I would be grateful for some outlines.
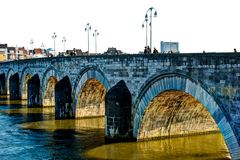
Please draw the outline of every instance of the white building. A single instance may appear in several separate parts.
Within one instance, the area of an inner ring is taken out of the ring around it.
[[[161,53],[179,53],[179,43],[177,42],[167,42],[161,41],[160,44],[160,49]]]

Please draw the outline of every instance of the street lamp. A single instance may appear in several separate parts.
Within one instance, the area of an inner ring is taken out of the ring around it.
[[[63,46],[63,50],[65,53],[65,48],[66,38],[64,36],[62,40]]]
[[[30,42],[30,44],[33,51],[33,46],[34,42],[32,38]]]
[[[30,43],[32,51],[28,53],[31,54],[33,55],[33,46],[34,42],[32,38],[30,41]]]
[[[154,11],[154,17],[157,17],[157,12],[155,8],[154,7],[150,7],[147,11],[145,16],[145,20],[147,18],[148,20],[148,14],[150,11],[150,16],[149,14],[150,18],[150,24],[149,22],[150,30],[150,48],[152,53],[152,14],[154,9],[155,13]]]
[[[55,51],[56,51],[55,48],[56,50],[55,45],[55,40],[57,37],[56,33],[54,32],[52,37],[54,41],[54,55],[56,54]]]
[[[142,25],[142,27],[143,29],[146,25],[146,48],[148,45],[148,23],[147,25],[148,21],[148,17],[146,13],[144,21]],[[143,24],[146,23],[145,25]]]
[[[88,33],[88,54],[89,52],[89,31],[91,30],[91,27],[89,23],[88,22],[85,28],[85,32],[86,30]]]
[[[42,54],[44,53],[44,43],[41,44]]]
[[[93,35],[95,38],[95,54],[97,54],[97,37],[99,34],[99,33],[96,29],[93,34]]]

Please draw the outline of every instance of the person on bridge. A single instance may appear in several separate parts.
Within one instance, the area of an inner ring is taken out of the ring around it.
[[[156,54],[158,53],[158,50],[154,47],[153,53]]]

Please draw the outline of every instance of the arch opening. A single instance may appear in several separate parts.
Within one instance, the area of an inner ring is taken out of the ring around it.
[[[89,117],[93,117],[104,116],[105,112],[105,100],[104,100],[106,93],[106,89],[97,79],[93,78],[89,79],[83,84],[77,97],[77,101],[76,106],[75,116],[76,118]]]
[[[3,73],[1,74],[0,75],[0,93],[1,95],[5,94],[5,74]]]
[[[28,81],[31,77],[31,75],[30,74],[26,74],[23,78],[22,87],[22,98],[23,100],[27,99],[28,85]]]
[[[218,100],[215,96],[210,94],[206,88],[200,82],[196,81],[191,78],[187,76],[176,73],[170,73],[168,74],[158,75],[146,81],[146,85],[141,88],[139,96],[138,96],[133,108],[133,117],[134,115],[133,124],[133,137],[138,138],[140,130],[141,125],[143,118],[145,114],[145,110],[148,106],[154,97],[160,95],[158,94],[167,91],[174,90],[181,91],[190,95],[196,98],[206,109],[214,120],[221,133],[229,151],[231,158],[236,159],[240,157],[240,151],[239,153],[240,148],[238,140],[238,136],[236,132],[236,127],[232,124],[231,120],[225,111],[222,104],[217,104]]]
[[[53,76],[50,76],[47,81],[46,84],[45,90],[44,91],[43,102],[43,106],[46,107],[51,107],[55,105],[55,86],[57,83],[57,78]]]
[[[180,91],[174,90],[165,91],[160,93],[152,99],[144,111],[137,138],[139,140],[153,139],[160,138],[171,137],[184,136],[198,134],[203,134],[215,132],[220,132],[214,120],[211,116],[207,109],[195,98],[191,95],[187,93]]]

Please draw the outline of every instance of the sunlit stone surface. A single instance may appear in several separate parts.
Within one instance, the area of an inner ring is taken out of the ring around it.
[[[217,126],[209,113],[202,104],[199,103],[195,98],[188,94],[183,92],[177,91],[168,91],[161,93],[153,99],[145,110],[141,125],[139,129],[138,140],[159,138],[164,137],[170,137],[175,136],[196,134],[200,134],[208,132],[214,132],[218,131]]]
[[[28,74],[24,77],[22,89],[22,99],[27,99],[27,87],[28,89],[27,84],[28,80],[32,77],[30,76],[32,75]]]
[[[86,82],[85,83],[82,88],[78,97],[78,99],[76,109],[76,118],[83,117],[91,117],[104,116],[105,110],[105,104],[104,99],[106,92],[106,90],[100,82],[95,79],[91,79]]]
[[[54,77],[50,77],[47,82],[46,84],[46,88],[44,94],[43,102],[43,106],[54,106],[55,104],[55,97],[54,99],[55,95],[54,88],[57,82],[57,79]]]

